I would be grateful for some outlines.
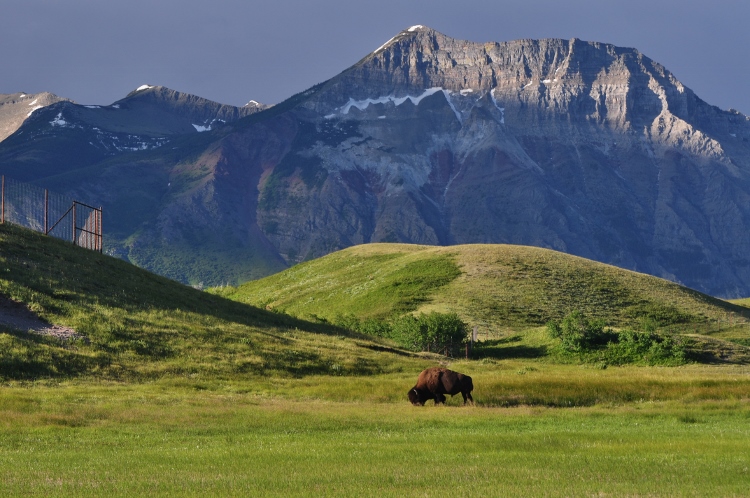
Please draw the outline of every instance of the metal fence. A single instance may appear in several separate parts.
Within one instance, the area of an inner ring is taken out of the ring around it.
[[[100,252],[103,250],[102,207],[94,207],[29,183],[19,182],[2,176],[0,191],[0,221],[22,226],[54,237],[71,241],[75,245]]]

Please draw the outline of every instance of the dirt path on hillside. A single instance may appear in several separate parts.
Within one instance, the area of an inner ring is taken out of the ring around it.
[[[33,312],[28,309],[25,305],[15,302],[0,293],[0,327],[5,326],[17,330],[26,331],[30,333],[51,336],[66,340],[84,338],[86,337],[81,335],[71,328],[49,324]]]

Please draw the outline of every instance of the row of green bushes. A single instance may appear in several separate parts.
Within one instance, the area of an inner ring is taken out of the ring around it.
[[[560,342],[549,351],[556,356],[586,363],[596,363],[608,365],[638,364],[659,365],[679,365],[686,363],[686,347],[678,338],[657,332],[657,323],[652,320],[641,321],[640,330],[626,329],[616,331],[606,327],[603,320],[589,318],[580,311],[574,311],[559,321],[551,321],[546,325],[550,336]],[[387,320],[369,319],[361,320],[352,314],[338,316],[333,322],[337,326],[372,336],[389,338],[405,349],[416,351],[429,351],[455,356],[462,350],[468,338],[470,327],[455,313],[433,313],[414,315],[409,314]]]
[[[391,339],[402,347],[414,351],[429,351],[442,353],[452,356],[456,355],[468,339],[468,325],[455,313],[443,313],[434,312],[427,314],[413,315],[409,314],[386,321],[371,319],[360,320],[353,315],[341,315],[334,320],[335,325],[369,335]]]
[[[560,321],[551,321],[546,326],[551,337],[560,340],[555,351],[558,355],[572,357],[584,362],[600,362],[604,364],[620,365],[632,363],[654,365],[678,365],[686,362],[686,347],[676,337],[656,333],[656,322],[646,320],[641,323],[641,330],[624,329],[616,332],[606,327],[602,320],[588,319],[581,311],[574,311]]]

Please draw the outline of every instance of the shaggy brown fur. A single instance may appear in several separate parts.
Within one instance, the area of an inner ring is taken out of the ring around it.
[[[445,402],[445,394],[453,395],[461,393],[465,404],[467,399],[473,403],[473,399],[471,395],[473,388],[473,383],[471,377],[445,368],[437,367],[433,367],[424,370],[420,373],[416,385],[408,392],[408,399],[412,404],[420,406],[424,405],[427,400],[433,399],[436,405]]]

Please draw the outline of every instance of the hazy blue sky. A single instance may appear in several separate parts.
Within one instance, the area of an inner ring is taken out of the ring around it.
[[[49,91],[84,104],[110,104],[143,83],[163,85],[224,103],[242,105],[251,99],[274,104],[347,68],[401,30],[415,24],[427,25],[451,37],[476,41],[504,41],[521,38],[577,38],[634,47],[664,65],[708,103],[750,114],[750,3],[746,0],[705,1],[675,0],[564,1],[560,0],[385,0],[375,1],[331,0],[128,0],[0,0],[0,46],[1,50],[0,93]]]

